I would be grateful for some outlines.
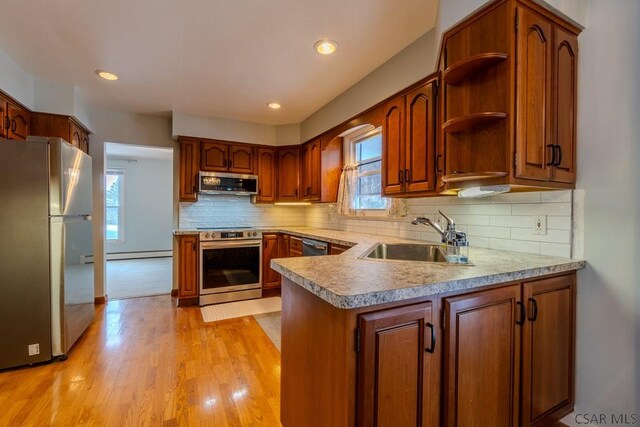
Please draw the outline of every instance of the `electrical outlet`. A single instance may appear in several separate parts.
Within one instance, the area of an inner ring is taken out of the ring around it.
[[[28,345],[28,352],[29,356],[32,356],[37,355],[40,353],[39,344],[35,343],[37,344],[34,344]]]
[[[547,233],[546,220],[546,215],[539,215],[534,218],[534,234],[539,235],[546,235]]]

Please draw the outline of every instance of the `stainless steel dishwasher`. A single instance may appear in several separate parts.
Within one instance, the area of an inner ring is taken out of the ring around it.
[[[320,241],[304,238],[302,241],[303,251],[302,249],[303,256],[319,256],[328,254],[328,243]]]

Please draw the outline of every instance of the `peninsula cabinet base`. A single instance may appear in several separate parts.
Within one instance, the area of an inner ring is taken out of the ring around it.
[[[374,426],[385,427],[486,426],[523,427],[552,425],[574,409],[575,321],[575,271],[452,293],[354,309],[339,309],[283,276],[282,291],[281,420],[283,427],[306,426]]]

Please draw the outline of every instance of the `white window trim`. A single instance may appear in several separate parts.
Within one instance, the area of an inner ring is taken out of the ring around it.
[[[124,244],[125,242],[124,232],[125,190],[125,182],[126,178],[125,173],[125,169],[117,167],[108,167],[106,171],[105,178],[105,185],[106,183],[106,175],[108,175],[110,171],[117,171],[120,177],[120,182],[118,218],[118,239],[108,239],[106,235],[106,219],[107,215],[106,192],[105,188],[105,233],[104,237],[106,243]]]
[[[357,164],[355,148],[357,142],[382,132],[382,127],[375,128],[371,125],[365,125],[354,130],[354,131],[347,134],[343,134],[343,144],[345,159],[348,159],[348,164]],[[356,216],[362,216],[386,218],[387,216],[387,207],[379,209],[363,209],[355,208]],[[358,176],[359,177],[377,174],[377,172],[372,171],[368,171]],[[380,169],[380,174],[383,172]],[[380,158],[382,157],[382,152]]]

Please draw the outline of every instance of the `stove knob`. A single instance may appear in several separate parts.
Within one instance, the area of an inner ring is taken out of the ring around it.
[[[205,238],[209,238],[210,237],[210,233],[206,232],[208,233],[205,233]]]
[[[259,234],[255,231],[252,233],[253,237],[255,237]]]

